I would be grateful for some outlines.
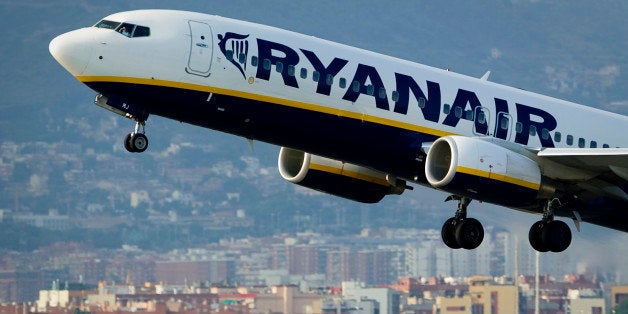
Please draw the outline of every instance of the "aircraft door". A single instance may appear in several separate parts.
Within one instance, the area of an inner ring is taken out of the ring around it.
[[[511,132],[510,132],[513,123],[510,114],[506,112],[499,112],[497,116],[495,130],[494,137],[506,140],[510,140],[511,136]]]
[[[211,28],[209,25],[203,22],[193,21],[188,21],[191,34],[190,53],[187,67],[186,68],[186,72],[196,75],[207,77],[209,76],[213,55],[212,42],[213,36]]]
[[[477,106],[474,111],[474,126],[473,130],[474,134],[479,135],[489,135],[488,128],[490,118],[488,108]]]

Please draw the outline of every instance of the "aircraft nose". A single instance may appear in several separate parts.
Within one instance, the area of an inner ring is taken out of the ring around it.
[[[60,63],[68,72],[77,77],[83,73],[89,62],[92,50],[92,41],[84,28],[82,29],[69,32],[58,36],[51,41],[49,45],[49,51],[59,64]]]

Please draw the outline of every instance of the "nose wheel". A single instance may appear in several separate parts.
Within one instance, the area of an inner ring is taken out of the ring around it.
[[[147,149],[148,145],[148,139],[145,133],[145,121],[140,122],[136,122],[134,131],[126,135],[124,142],[124,146],[127,151],[135,153],[139,153],[143,152]]]

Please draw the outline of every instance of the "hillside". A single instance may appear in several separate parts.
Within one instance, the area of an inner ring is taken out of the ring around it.
[[[351,2],[326,0],[313,2],[265,1],[252,6],[249,1],[145,1],[121,2],[8,0],[0,3],[0,25],[4,31],[0,49],[0,66],[4,74],[0,90],[0,208],[44,214],[51,210],[74,217],[132,217],[133,221],[174,212],[181,217],[207,217],[218,212],[243,210],[258,223],[253,233],[291,232],[298,228],[311,228],[323,231],[346,232],[373,226],[422,227],[440,228],[443,221],[454,212],[454,204],[442,204],[445,194],[422,188],[371,206],[362,205],[298,188],[281,180],[276,169],[277,147],[255,142],[252,150],[247,140],[151,116],[147,125],[151,143],[145,154],[128,154],[121,144],[133,123],[92,105],[94,92],[76,81],[53,60],[48,51],[48,43],[56,35],[77,28],[91,25],[109,13],[140,8],[167,8],[206,12],[275,26],[478,77],[491,69],[493,81],[628,115],[627,76],[628,27],[624,24],[628,3],[621,1],[495,1],[479,4],[467,1],[436,2],[380,1]],[[471,209],[474,216],[502,228],[515,229],[524,237],[536,217],[475,203]],[[591,227],[581,241],[609,238],[610,245],[628,239],[626,235]]]

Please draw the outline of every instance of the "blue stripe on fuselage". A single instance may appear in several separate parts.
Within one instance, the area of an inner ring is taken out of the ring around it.
[[[386,173],[411,180],[417,176],[419,184],[426,184],[421,147],[423,142],[432,142],[439,136],[342,116],[298,108],[252,99],[216,94],[207,102],[208,92],[162,86],[130,83],[95,81],[84,81],[89,87],[105,95],[116,95],[129,104],[142,107],[152,114],[281,146],[293,148],[316,154],[373,168]]]

